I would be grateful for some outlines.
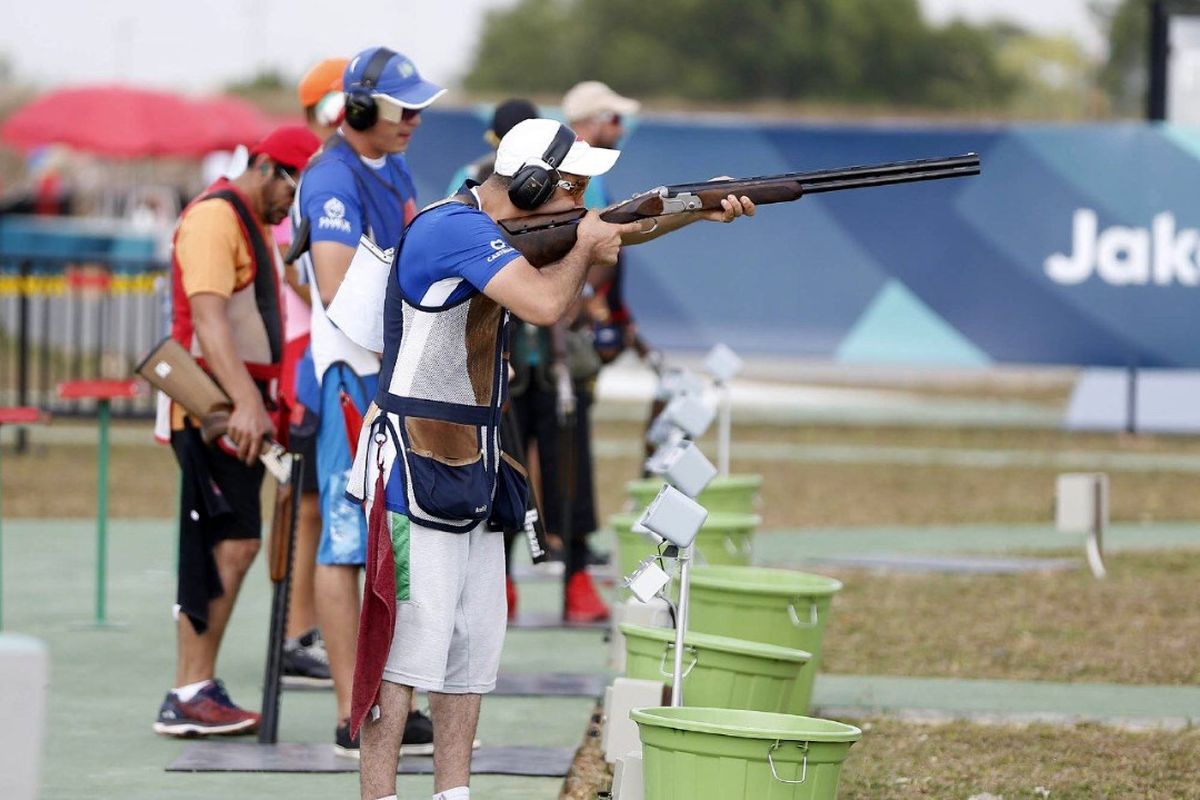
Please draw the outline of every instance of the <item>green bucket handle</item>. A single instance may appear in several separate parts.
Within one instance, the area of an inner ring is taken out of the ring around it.
[[[806,622],[801,619],[796,609],[796,601],[789,602],[788,613],[793,626],[801,628],[816,628],[819,622],[818,605],[817,600],[809,599],[809,620]]]
[[[749,555],[752,551],[752,546],[749,539],[743,539],[740,546],[735,542],[731,536],[725,535],[723,544],[726,552],[729,556],[734,557],[741,555]]]
[[[668,670],[667,665],[667,660],[676,645],[672,642],[668,642],[665,647],[660,665],[660,674],[667,677],[673,677],[673,669]],[[694,646],[686,645],[684,649],[686,654],[690,655],[691,661],[683,671],[682,677],[686,678],[698,662],[698,651]]]
[[[802,764],[801,775],[798,780],[791,780],[779,777],[776,767],[773,760],[773,753],[783,746],[780,740],[776,741],[767,752],[767,759],[774,779],[778,782],[786,784],[802,784],[806,781],[807,773],[807,758],[808,742],[793,744],[804,753]]]

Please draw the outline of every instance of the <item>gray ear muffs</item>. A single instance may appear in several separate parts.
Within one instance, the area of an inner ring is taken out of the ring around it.
[[[374,53],[364,69],[361,80],[346,89],[345,96],[344,117],[347,124],[354,130],[365,131],[374,125],[378,119],[378,107],[372,93],[387,64],[396,53],[389,49],[380,47]]]
[[[575,133],[569,128],[560,124],[554,138],[542,156],[540,160],[524,163],[516,172],[508,189],[508,194],[513,205],[523,210],[534,210],[549,200],[559,179],[558,168],[566,157],[575,141]]]

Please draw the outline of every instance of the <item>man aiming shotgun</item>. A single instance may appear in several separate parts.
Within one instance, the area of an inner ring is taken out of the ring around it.
[[[715,210],[729,195],[744,196],[757,205],[794,201],[810,194],[979,175],[980,157],[971,153],[959,156],[747,178],[723,178],[710,181],[658,187],[601,209],[599,216],[604,221],[617,224],[643,222],[641,233],[629,238],[624,244],[633,244],[651,239],[687,224],[694,213]],[[564,212],[532,215],[499,222],[511,244],[536,266],[557,260],[574,245],[574,228],[586,213],[586,209],[578,208]]]

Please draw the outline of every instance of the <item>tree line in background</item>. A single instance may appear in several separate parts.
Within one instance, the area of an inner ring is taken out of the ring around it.
[[[1098,63],[1072,38],[1039,35],[1007,22],[933,24],[924,18],[918,0],[654,0],[518,0],[514,6],[488,13],[474,61],[464,81],[466,89],[491,93],[553,95],[584,79],[602,79],[618,91],[642,98],[667,98],[715,104],[778,101],[1075,118],[1139,114],[1144,88],[1147,0],[1090,0],[1091,10],[1110,41],[1110,57]]]

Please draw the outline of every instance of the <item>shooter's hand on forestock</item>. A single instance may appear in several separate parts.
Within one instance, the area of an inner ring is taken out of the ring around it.
[[[738,197],[731,194],[721,200],[721,208],[709,210],[694,212],[699,219],[713,222],[728,223],[741,216],[753,216],[756,211],[756,205],[746,196]],[[729,180],[729,177],[719,177],[712,180]]]
[[[275,433],[274,425],[259,394],[256,392],[247,396],[234,399],[234,406],[229,418],[227,434],[237,446],[237,457],[248,465],[253,465],[259,458],[265,438],[273,437]]]

